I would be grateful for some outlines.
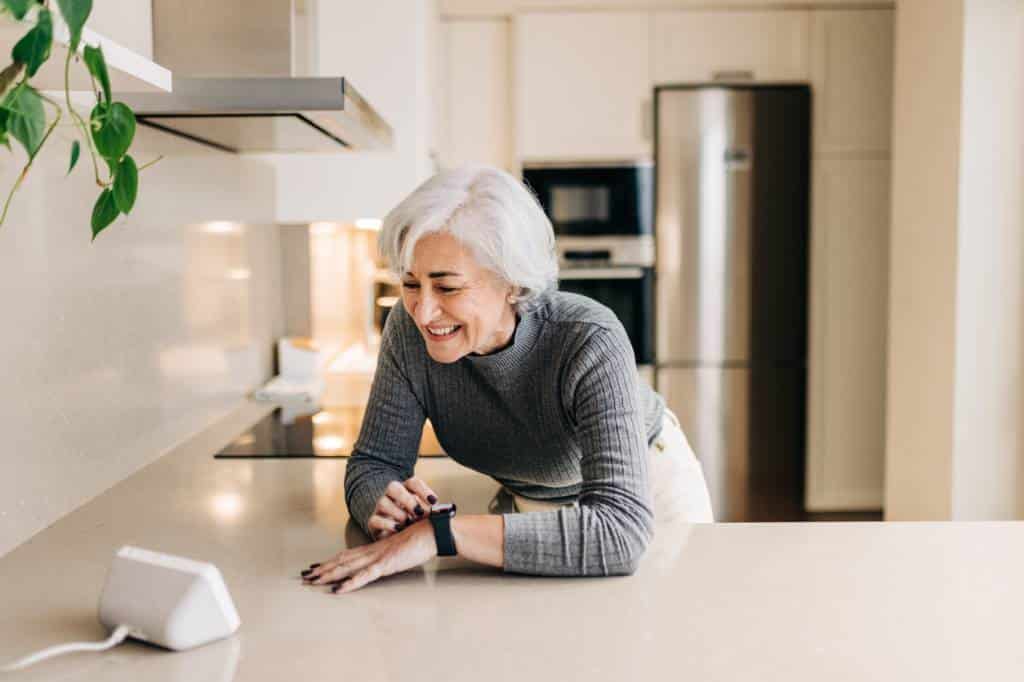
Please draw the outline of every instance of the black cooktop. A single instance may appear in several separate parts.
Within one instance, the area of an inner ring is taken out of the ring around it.
[[[281,409],[277,409],[234,438],[227,446],[213,456],[217,458],[345,458],[350,456],[353,445],[357,437],[365,408],[327,408],[315,414],[295,417],[288,423],[283,422]],[[425,427],[425,434],[420,446],[420,455],[441,456],[445,454]]]

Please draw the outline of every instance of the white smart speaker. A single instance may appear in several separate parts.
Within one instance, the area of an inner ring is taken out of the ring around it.
[[[99,621],[109,628],[128,627],[128,636],[174,650],[188,649],[230,636],[239,629],[240,619],[218,567],[211,564],[125,545],[117,552],[107,578],[99,604]]]

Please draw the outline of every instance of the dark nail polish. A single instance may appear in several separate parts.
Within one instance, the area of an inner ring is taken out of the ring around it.
[[[310,565],[310,569],[314,569],[320,566],[322,564],[318,563],[314,563]]]
[[[306,577],[313,572],[314,569],[308,569],[301,572],[302,577]]]
[[[437,503],[438,498],[434,495],[430,494],[432,495],[428,495],[428,502],[432,505]]]
[[[332,593],[336,594],[340,588],[341,587],[341,583],[336,583],[331,589],[331,593]]]
[[[415,512],[417,516],[421,516],[425,513],[423,509],[418,503],[415,508]]]

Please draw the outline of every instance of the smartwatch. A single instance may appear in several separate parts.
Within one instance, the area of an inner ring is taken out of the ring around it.
[[[452,503],[439,503],[431,506],[429,518],[433,527],[437,550],[439,556],[455,556],[457,553],[451,527],[451,519],[456,515],[456,505]]]

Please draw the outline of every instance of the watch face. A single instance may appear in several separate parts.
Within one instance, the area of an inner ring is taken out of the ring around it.
[[[438,516],[447,515],[451,516],[454,515],[456,511],[456,507],[454,503],[439,503],[431,506],[431,516]]]

